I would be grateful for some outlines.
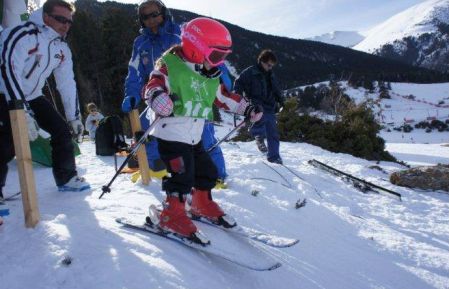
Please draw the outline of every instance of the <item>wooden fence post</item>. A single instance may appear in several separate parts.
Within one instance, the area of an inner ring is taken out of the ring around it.
[[[32,159],[28,135],[28,129],[22,100],[13,100],[9,102],[9,111],[15,151],[19,175],[21,193],[26,227],[35,227],[39,220],[40,216],[38,206],[35,181],[32,163]]]
[[[142,182],[144,185],[148,185],[150,182],[150,174],[148,161],[146,151],[145,144],[141,146],[137,152],[138,163],[141,176]],[[137,109],[133,109],[129,114],[130,122],[133,135],[134,136],[137,131],[141,131],[141,125],[139,115],[139,113]]]

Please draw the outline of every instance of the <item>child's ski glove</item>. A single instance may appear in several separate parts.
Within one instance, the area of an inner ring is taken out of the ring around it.
[[[168,94],[162,91],[158,91],[153,94],[152,100],[148,101],[151,108],[155,113],[163,117],[166,117],[171,115],[172,114],[174,105],[172,100],[171,99]]]

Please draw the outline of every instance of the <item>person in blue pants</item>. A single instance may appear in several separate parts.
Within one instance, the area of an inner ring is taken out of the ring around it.
[[[251,135],[255,138],[258,149],[262,152],[267,154],[267,161],[275,163],[282,164],[282,159],[279,152],[280,139],[276,119],[276,113],[283,107],[284,101],[282,96],[276,79],[272,71],[277,62],[275,54],[270,50],[263,50],[259,55],[257,64],[249,67],[244,70],[235,81],[234,90],[239,94],[244,95],[250,100],[251,104],[260,105],[263,107],[264,113],[261,120],[253,124],[250,130]],[[265,143],[265,138],[267,141],[268,149]]]
[[[218,146],[211,151],[209,153],[218,171],[218,178],[217,183],[215,189],[223,189],[227,188],[227,184],[225,182],[227,175],[225,162],[222,149]],[[213,122],[206,121],[202,135],[203,146],[207,152],[213,145],[217,143],[218,141],[215,136],[215,131]],[[226,65],[223,64],[218,67],[221,73],[220,78],[220,82],[225,86],[228,91],[232,91],[232,81],[229,74],[229,70],[227,69]]]

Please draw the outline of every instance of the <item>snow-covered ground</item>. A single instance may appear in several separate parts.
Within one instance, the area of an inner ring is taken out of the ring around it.
[[[266,248],[267,252],[283,264],[281,268],[268,272],[251,271],[158,237],[126,229],[115,223],[114,218],[120,216],[143,221],[149,205],[158,204],[161,197],[160,181],[154,180],[148,187],[130,182],[129,175],[120,175],[112,187],[112,192],[98,200],[102,188],[114,174],[113,157],[96,157],[93,143],[86,142],[81,145],[82,155],[77,158],[79,172],[87,178],[93,189],[83,193],[61,193],[56,190],[50,169],[36,165],[35,170],[41,221],[35,229],[25,229],[21,200],[7,202],[11,212],[0,229],[0,289],[31,288],[275,288],[409,288],[449,288],[449,195],[441,192],[419,192],[395,186],[388,182],[388,173],[401,169],[401,165],[385,162],[379,163],[384,172],[369,167],[376,163],[355,158],[348,155],[331,153],[307,144],[281,143],[281,151],[285,164],[299,175],[300,179],[279,166],[274,167],[281,173],[285,180],[263,164],[264,157],[259,154],[254,143],[226,143],[222,145],[227,164],[229,189],[214,191],[215,198],[226,211],[237,219],[241,225],[300,239],[300,243],[294,247],[282,249]],[[370,193],[363,194],[342,180],[309,165],[307,161],[314,158],[403,194],[402,203],[393,197]],[[439,145],[425,146],[395,143],[387,147],[402,160],[434,164],[445,161],[449,147]],[[16,163],[12,161],[4,195],[18,192],[19,186]],[[299,209],[294,208],[296,201],[307,198],[307,205]],[[68,256],[73,259],[70,265],[64,265],[63,259]],[[250,193],[255,190],[260,191],[256,197]],[[253,178],[267,178],[273,181],[257,180]],[[228,128],[221,128],[220,135],[224,134]],[[285,187],[287,181],[292,188]]]

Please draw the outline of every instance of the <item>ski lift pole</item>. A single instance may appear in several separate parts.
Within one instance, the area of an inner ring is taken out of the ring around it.
[[[112,178],[106,186],[105,184],[102,188],[102,193],[99,197],[100,200],[105,193],[110,193],[111,191],[110,187],[120,173],[129,161],[137,152],[142,144],[146,141],[148,136],[150,132],[154,127],[160,118],[159,115],[143,134],[139,139],[132,150],[131,151],[120,167]]]
[[[230,136],[231,135],[240,128],[244,125],[245,125],[247,120],[246,118],[241,122],[233,129],[227,134],[219,141],[217,142],[205,152],[209,153],[217,147],[223,142],[227,140]]]

